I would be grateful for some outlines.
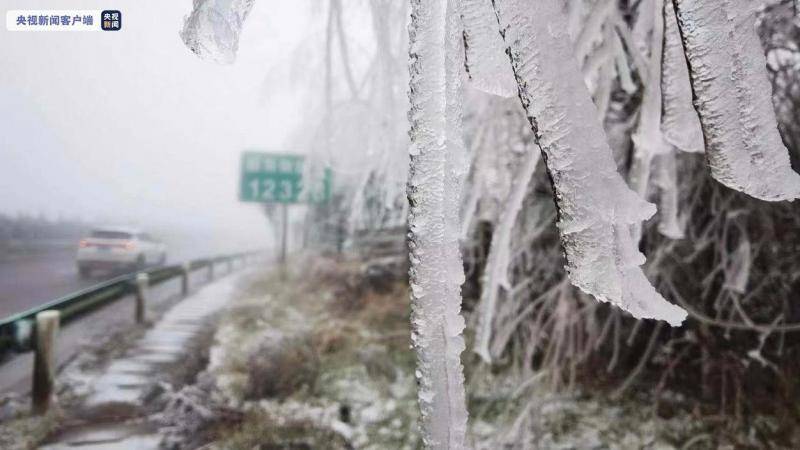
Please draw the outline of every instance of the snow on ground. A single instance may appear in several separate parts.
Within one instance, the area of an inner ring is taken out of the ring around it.
[[[255,283],[222,320],[217,332],[208,370],[217,385],[208,396],[219,399],[219,404],[244,412],[243,424],[217,442],[218,448],[240,448],[248,443],[314,445],[322,439],[329,439],[323,448],[356,448],[360,449],[417,448],[418,439],[416,391],[413,373],[413,355],[409,349],[408,297],[404,284],[394,285],[389,292],[378,293],[363,285],[365,281],[352,273],[359,270],[357,264],[335,266],[332,262],[316,260],[312,270],[303,272],[302,280],[292,275],[286,282],[273,277]],[[298,428],[303,429],[301,439],[292,432]]]

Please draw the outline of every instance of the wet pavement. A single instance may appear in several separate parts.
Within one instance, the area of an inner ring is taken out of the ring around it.
[[[84,349],[86,344],[96,341],[98,336],[107,336],[117,331],[133,326],[134,320],[135,303],[133,296],[125,296],[73,322],[68,323],[60,329],[56,345],[56,363],[60,367],[69,362]],[[33,364],[33,352],[27,352],[13,356],[0,364],[0,394],[16,393],[25,396],[30,390],[30,371]],[[175,302],[180,296],[180,279],[173,279],[150,288],[146,308],[150,311],[163,311]],[[191,289],[195,289],[205,284],[208,280],[208,270],[204,268],[193,271],[190,278]]]
[[[66,432],[60,437],[59,442],[40,447],[41,450],[97,449],[110,450],[144,450],[157,449],[161,438],[158,434],[143,426],[121,424],[105,424],[94,426],[88,426]]]
[[[58,298],[112,278],[121,274],[112,272],[96,273],[90,278],[80,278],[76,267],[75,256],[78,241],[68,243],[45,250],[28,254],[12,256],[0,255],[0,317],[4,317],[27,310]],[[215,254],[213,248],[181,239],[171,239],[168,243],[170,264]]]
[[[233,275],[205,287],[174,306],[160,320],[129,348],[123,357],[113,360],[102,373],[91,381],[92,390],[82,406],[85,415],[103,416],[102,411],[113,409],[134,411],[142,407],[144,399],[154,381],[163,378],[162,374],[170,368],[180,367],[189,354],[192,341],[205,331],[209,317],[224,308],[235,294],[240,281],[249,271]],[[156,450],[161,439],[155,426],[140,417],[104,423],[83,424],[61,432],[40,450]]]

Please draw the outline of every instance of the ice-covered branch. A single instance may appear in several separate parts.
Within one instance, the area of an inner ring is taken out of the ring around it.
[[[497,30],[497,24],[491,4],[491,0],[463,0],[463,13],[464,37],[467,73],[472,84],[476,88],[495,95],[506,97],[514,97],[517,93],[517,86],[507,60],[503,53],[504,46],[501,38]]]
[[[202,58],[219,63],[230,64],[234,62],[238,48],[239,37],[243,24],[256,0],[194,0],[192,12],[185,20],[183,29],[180,34],[183,41],[188,48]]]
[[[465,281],[458,239],[460,197],[466,169],[461,120],[462,116],[460,73],[463,69],[464,53],[459,0],[412,0],[412,20],[409,28],[410,48],[410,84],[411,158],[408,194],[410,205],[409,221],[410,273],[412,308],[412,340],[418,359],[419,400],[422,416],[423,438],[427,448],[457,450],[466,448],[467,415],[462,367],[460,356],[465,346],[462,334],[465,324],[460,312],[461,304],[460,286]]]
[[[523,206],[528,187],[540,159],[539,154],[531,148],[524,157],[524,161],[515,174],[510,192],[501,211],[499,219],[493,235],[484,273],[484,279],[480,302],[479,323],[476,338],[476,352],[487,362],[493,360],[489,348],[493,328],[493,319],[500,287],[510,291],[510,284],[508,280],[508,272],[510,259],[512,231],[518,216]]]
[[[560,1],[541,0],[534,11],[524,2],[513,0],[493,0],[495,10],[519,88],[520,99],[542,149],[548,172],[552,180],[559,213],[558,225],[567,259],[567,269],[571,282],[600,300],[612,302],[637,317],[663,319],[674,325],[680,324],[686,315],[684,311],[663,299],[648,282],[640,267],[644,260],[630,234],[631,227],[652,216],[656,209],[631,191],[618,173],[600,121],[577,64],[568,34],[567,18]]]
[[[698,116],[692,104],[692,92],[688,69],[672,0],[665,0],[664,5],[664,41],[661,84],[663,97],[663,114],[661,128],[667,141],[682,151],[693,153],[702,153],[704,149],[704,143],[702,131]]]
[[[755,28],[757,10],[760,3],[747,0],[700,1],[696,0],[674,0],[685,51],[688,59],[696,106],[707,143],[706,153],[712,176],[724,185],[757,198],[770,201],[791,200],[800,196],[800,176],[791,169],[788,152],[779,135],[771,97],[772,89],[767,75],[765,56]]]

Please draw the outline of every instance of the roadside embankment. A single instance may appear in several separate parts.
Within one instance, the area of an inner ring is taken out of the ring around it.
[[[376,264],[337,261],[315,257],[294,262],[285,280],[275,273],[253,282],[221,318],[210,354],[210,364],[196,384],[185,388],[166,407],[162,415],[168,440],[176,448],[194,448],[211,443],[211,448],[228,449],[254,448],[304,448],[415,449],[418,445],[416,395],[413,354],[410,350],[408,294],[402,267],[387,260]]]

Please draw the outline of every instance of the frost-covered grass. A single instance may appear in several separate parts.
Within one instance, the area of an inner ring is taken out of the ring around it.
[[[267,275],[253,283],[220,322],[209,369],[227,403],[244,413],[238,425],[221,428],[215,445],[221,448],[251,448],[255,445],[306,445],[310,448],[413,449],[418,447],[417,410],[413,355],[409,345],[410,335],[408,295],[405,283],[399,282],[379,293],[361,278],[361,264],[315,259],[299,263],[284,281],[276,274]]]
[[[593,391],[565,393],[555,393],[547,386],[523,381],[489,377],[473,392],[470,400],[471,428],[476,450],[487,450],[501,448],[511,450],[538,449],[695,449],[718,448],[763,448],[766,442],[776,443],[765,438],[764,433],[775,424],[766,417],[761,417],[750,428],[726,429],[720,425],[720,418],[702,418],[675,394],[668,407],[657,411],[652,400],[652,393],[647,392],[619,399],[610,399],[601,392]],[[774,445],[768,448],[788,448]],[[518,389],[522,385],[527,385],[527,389]]]
[[[520,449],[666,449],[682,448],[690,442],[703,445],[686,447],[689,448],[708,448],[710,437],[701,421],[695,420],[687,410],[668,419],[657,417],[644,401],[614,401],[582,395],[556,395],[543,390],[538,390],[515,403],[517,408],[492,417],[506,420],[501,424],[480,417],[474,418],[473,429],[477,450],[487,450],[497,448]]]
[[[800,435],[781,427],[781,418],[772,415],[754,414],[746,420],[736,420],[723,414],[709,415],[699,409],[693,399],[675,392],[657,392],[649,390],[639,390],[618,398],[610,395],[601,386],[587,387],[570,391],[553,389],[543,371],[527,379],[501,374],[486,373],[485,368],[468,366],[469,393],[470,425],[475,450],[505,449],[510,450],[547,449],[742,449],[770,448],[781,449],[800,448]]]
[[[0,448],[7,450],[24,450],[35,448],[40,443],[55,429],[57,425],[64,418],[59,411],[54,410],[45,416],[32,416],[28,414],[20,414],[15,418],[11,418],[0,423]],[[4,408],[8,405],[3,405]]]

